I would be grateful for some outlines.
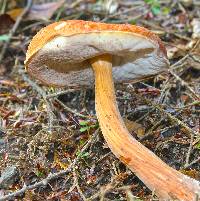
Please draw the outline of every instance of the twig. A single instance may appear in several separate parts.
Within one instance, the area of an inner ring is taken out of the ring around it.
[[[136,20],[140,18],[148,13],[148,11],[144,11],[142,14],[138,14],[138,15],[132,17],[132,16],[126,19],[112,20],[109,21],[109,22],[118,24],[123,23],[131,23],[131,22]]]
[[[76,91],[79,89],[66,89],[68,90],[61,91],[51,94],[46,95],[47,100],[48,99],[60,96],[61,95],[63,95],[67,93]]]
[[[170,66],[170,69],[172,69],[177,66],[181,65],[183,62],[187,60],[187,58],[191,55],[187,54],[175,63]]]
[[[140,137],[140,142],[144,141],[144,140],[148,139],[148,137],[152,136],[156,135],[155,136],[159,133],[165,132],[166,131],[171,130],[177,127],[176,125],[172,125],[172,126],[167,127],[150,132],[152,133],[148,132],[148,136],[146,133],[141,139]]]
[[[171,70],[168,71],[175,77],[175,79],[180,81],[182,85],[186,87],[187,89],[188,87],[188,89],[192,94],[194,98],[195,96],[195,99],[199,100],[200,98],[197,94],[188,84],[189,83],[187,83],[183,80],[175,73]]]
[[[10,31],[8,35],[8,40],[5,42],[0,54],[0,64],[2,60],[4,57],[4,53],[5,55],[6,49],[7,49],[12,37],[15,33],[24,16],[26,15],[31,7],[32,3],[32,0],[27,0],[27,4],[25,8],[21,14],[19,15],[14,25]]]
[[[98,200],[103,201],[105,200],[105,195],[108,193],[113,190],[118,191],[127,191],[125,190],[130,189],[134,187],[134,185],[130,185],[119,187],[117,187],[119,184],[121,180],[120,175],[119,173],[119,175],[115,175],[115,176],[111,178],[111,182],[108,184],[102,187],[101,187],[100,191],[99,191],[95,194],[88,198],[87,197],[87,201],[91,201],[96,199],[99,198]],[[127,173],[123,173],[121,174],[128,175]]]
[[[198,157],[198,158],[194,160],[188,164],[184,166],[185,169],[190,167],[194,164],[200,161],[200,157]]]
[[[76,173],[76,169],[74,165],[72,168],[74,180],[74,184],[73,185],[68,192],[69,193],[75,189],[76,188],[83,201],[86,201],[87,200],[80,187],[78,181],[78,177]]]
[[[151,135],[152,135],[153,132],[155,128],[156,128],[163,122],[164,118],[161,118],[159,121],[155,122],[155,124],[149,129],[145,135],[140,138],[141,141],[145,139]]]
[[[122,15],[122,14],[126,14],[127,13],[135,10],[144,6],[144,2],[143,4],[133,7],[127,9],[123,11],[118,12],[111,15],[109,15],[103,19],[102,18],[101,22],[105,22],[110,18],[111,18]]]
[[[183,106],[181,107],[174,107],[174,109],[181,110],[185,109],[189,107],[195,106],[196,105],[200,105],[200,101],[195,101],[191,103]]]
[[[139,118],[134,121],[137,123],[138,123],[144,119],[152,112],[156,109],[154,108],[149,108],[149,111],[147,112]]]
[[[74,8],[80,4],[81,3],[85,1],[86,0],[77,0],[74,2],[69,6],[67,7],[73,9]]]
[[[39,94],[44,98],[46,98],[46,93],[40,86],[30,79],[29,78],[24,72],[23,70],[19,69],[19,73],[20,73],[22,77],[25,82],[29,83],[29,84],[34,90],[38,92],[38,94]]]
[[[188,58],[193,58],[191,54],[192,51],[196,49],[196,48],[200,42],[200,40],[198,40],[188,54],[187,54],[175,63],[170,66],[169,71],[174,77],[174,78],[178,80],[190,90],[190,93],[191,91],[193,95],[193,99],[194,97],[198,99],[199,99],[199,97],[189,85],[176,74],[172,71],[179,69],[177,68],[183,67],[185,63]],[[170,84],[172,80],[172,78],[170,78],[165,82],[164,87],[164,89],[162,91],[158,102],[161,102],[163,99],[165,93],[169,86],[169,82]]]
[[[27,77],[23,70],[19,70],[19,73],[21,73],[23,80],[29,83],[32,87],[34,89],[41,95],[45,102],[47,106],[47,112],[49,119],[49,131],[51,132],[54,119],[54,114],[52,110],[50,102],[47,100],[46,96],[46,92],[38,85]]]
[[[162,90],[159,98],[158,103],[160,103],[164,101],[164,98],[166,94],[166,91],[169,90],[169,83],[173,82],[172,81],[172,78],[169,78],[165,81],[164,86]],[[170,66],[171,67],[169,68],[175,70],[178,66],[178,68],[183,65],[183,64],[187,59],[189,56],[189,54],[186,55],[175,63]]]
[[[97,199],[95,198],[99,198],[98,200],[102,201],[102,199],[103,201],[106,194],[107,193],[112,190],[116,188],[116,187],[119,183],[119,181],[114,179],[111,181],[112,182],[103,187],[101,187],[100,191],[99,191],[95,194],[88,198],[87,197],[87,201],[91,201]]]
[[[50,112],[52,112],[51,117],[53,117],[53,113],[51,109],[51,107],[49,103],[48,99],[54,98],[64,109],[76,115],[77,116],[79,116],[83,118],[87,118],[88,117],[84,115],[79,113],[68,107],[64,104],[57,98],[54,97],[58,96],[62,94],[65,94],[67,92],[72,92],[76,90],[72,89],[71,89],[64,91],[48,95],[46,95],[46,93],[41,87],[31,80],[25,75],[23,70],[19,70],[20,73],[22,73],[22,76],[24,80],[25,81],[29,83],[43,98],[45,101],[47,105],[48,109],[50,109]],[[50,118],[51,120],[53,119],[51,118]]]
[[[192,150],[193,145],[194,137],[192,134],[191,137],[189,148],[186,156],[186,161],[184,167],[187,166],[188,166],[190,158],[190,157]]]
[[[170,66],[170,69],[174,69],[173,70],[177,68],[175,67],[182,65],[189,57],[193,59],[193,57],[192,52],[196,49],[200,42],[200,40],[198,40],[194,45],[191,50],[190,50],[188,54],[187,54],[175,63]]]
[[[192,136],[194,135],[199,136],[200,134],[197,132],[193,130],[189,127],[183,122],[174,116],[167,112],[159,106],[158,105],[154,105],[159,111],[167,115],[170,120],[171,118],[172,122],[176,122],[177,124],[183,127],[186,131],[188,133]]]
[[[63,176],[72,171],[73,166],[79,161],[80,157],[77,156],[69,166],[66,170],[62,170],[56,173],[51,173],[44,179],[39,182],[36,183],[32,185],[26,186],[28,185],[24,184],[23,188],[14,192],[9,194],[2,197],[0,197],[0,201],[6,201],[15,198],[17,196],[19,196],[29,190],[31,190],[39,187],[43,187],[47,186],[50,181],[59,177]],[[97,135],[99,131],[99,129],[97,129],[94,134],[93,136],[81,150],[81,152],[83,152],[87,150],[87,149],[90,145],[93,140]]]
[[[56,98],[54,99],[66,110],[71,113],[75,114],[75,115],[83,118],[87,118],[88,117],[84,115],[79,113],[72,109],[68,107],[58,99]]]
[[[4,14],[6,8],[7,2],[7,0],[3,0],[1,4],[2,4],[0,14]]]
[[[158,109],[161,113],[166,114],[169,119],[173,122],[175,122],[179,125],[183,127],[188,134],[190,134],[190,136],[194,135],[195,136],[199,136],[200,134],[199,132],[193,130],[189,127],[183,122],[174,116],[172,115],[168,112],[163,109],[158,105],[147,99],[138,94],[137,95],[141,98],[145,100],[147,104],[149,104]]]
[[[189,37],[181,35],[182,34],[177,33],[173,30],[167,30],[163,27],[157,26],[159,25],[153,24],[153,23],[146,20],[140,20],[143,24],[154,28],[155,29],[159,29],[157,30],[162,31],[166,33],[172,34],[177,37],[181,39],[183,39],[187,41],[190,41],[191,39]]]

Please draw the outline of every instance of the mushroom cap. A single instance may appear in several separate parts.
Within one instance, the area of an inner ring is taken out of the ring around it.
[[[72,87],[91,86],[94,82],[94,78],[89,59],[104,54],[112,54],[113,76],[114,82],[130,82],[136,79],[140,79],[157,74],[166,70],[168,65],[166,50],[160,39],[154,34],[148,30],[142,27],[126,24],[109,24],[96,22],[77,20],[70,20],[68,21],[62,21],[53,23],[42,29],[34,36],[28,48],[25,64],[27,71],[34,77],[49,85],[58,86],[68,86]]]

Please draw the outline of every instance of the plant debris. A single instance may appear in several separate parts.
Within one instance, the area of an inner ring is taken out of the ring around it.
[[[23,65],[28,44],[34,35],[43,27],[55,21],[75,19],[99,21],[110,23],[126,23],[135,24],[146,27],[159,35],[167,49],[167,53],[170,59],[170,66],[168,73],[160,75],[145,81],[116,86],[117,91],[116,95],[120,112],[126,121],[131,134],[168,164],[179,171],[196,179],[200,180],[200,88],[200,28],[199,24],[200,14],[200,5],[198,1],[160,1],[154,0],[134,1],[126,0],[120,1],[88,0],[64,1],[42,0],[35,1],[3,0],[0,4],[0,104],[0,200],[60,200],[93,201],[100,200],[157,200],[156,196],[146,188],[142,182],[111,153],[101,134],[95,114],[94,89],[81,90],[64,88],[60,89],[45,86],[30,77],[26,72]],[[38,11],[33,14],[35,7]]]

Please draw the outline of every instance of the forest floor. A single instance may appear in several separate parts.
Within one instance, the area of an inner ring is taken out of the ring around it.
[[[112,154],[105,141],[99,128],[95,112],[94,89],[77,89],[45,87],[39,82],[29,76],[24,68],[25,55],[29,43],[34,35],[43,27],[55,21],[75,19],[98,21],[109,23],[128,23],[143,26],[149,29],[160,37],[166,47],[170,65],[168,73],[162,74],[148,80],[126,85],[116,85],[117,102],[126,125],[131,134],[144,145],[170,166],[191,177],[200,180],[200,73],[200,1],[167,1],[147,0],[143,1],[121,0],[117,1],[109,0],[47,1],[43,0],[37,1],[1,0],[0,5],[0,132],[0,200],[46,200],[57,201],[68,200],[72,201],[101,200],[158,200],[154,194],[124,165]],[[12,196],[4,197],[12,192]]]

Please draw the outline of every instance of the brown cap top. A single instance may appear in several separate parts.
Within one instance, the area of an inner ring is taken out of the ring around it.
[[[92,84],[94,80],[93,74],[88,59],[103,54],[109,54],[113,55],[113,77],[116,82],[126,82],[147,76],[156,74],[165,70],[168,65],[168,61],[166,57],[166,50],[159,38],[147,29],[137,26],[125,24],[109,24],[94,22],[75,20],[68,21],[63,21],[54,23],[42,29],[35,35],[30,44],[27,51],[25,64],[27,71],[31,73],[33,76],[47,84],[58,86],[88,86]]]

